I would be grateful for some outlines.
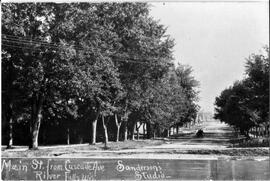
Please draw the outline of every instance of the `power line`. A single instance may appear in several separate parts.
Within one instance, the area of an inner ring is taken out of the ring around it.
[[[31,37],[24,37],[11,35],[3,34],[1,35],[4,35],[8,37],[14,37],[12,38],[6,38],[9,39],[21,41],[29,42],[33,43],[31,42],[41,43],[46,45],[50,45],[58,47],[59,45],[60,44],[55,42],[53,43],[49,43],[41,40],[35,39],[34,39]],[[81,50],[84,50],[84,47],[75,45],[73,45],[71,46],[76,47]],[[150,59],[147,60],[160,60],[160,58],[154,58],[153,57]],[[129,57],[120,57],[123,58],[131,58]],[[57,45],[54,44],[59,44]]]
[[[118,59],[118,61],[126,62],[127,61],[135,63],[139,63],[144,64],[147,62],[141,62],[133,60],[131,60],[131,59],[127,57],[111,56]],[[33,46],[32,42],[27,41],[23,42],[18,41],[20,42],[18,42],[14,40],[10,40],[3,38],[3,41],[6,41],[8,43],[18,43],[18,44],[20,43],[28,45]],[[50,48],[60,48],[56,46],[51,47],[53,46],[42,45],[45,47]],[[125,60],[122,60],[118,58],[122,58],[127,60]],[[39,48],[37,47],[32,47],[35,48]],[[84,49],[79,49],[82,50]],[[22,48],[24,48],[23,46]],[[126,59],[130,59],[128,60]]]
[[[1,35],[5,35],[1,37],[3,38],[1,39],[3,39],[11,41],[16,41],[17,44],[17,40],[19,42],[27,43],[25,42],[30,43],[31,43],[31,45],[34,43],[38,44],[42,44],[44,47],[57,48],[62,48],[63,46],[59,43],[53,42],[55,43],[50,43],[43,40],[40,40],[24,37],[15,36],[4,34]],[[80,46],[72,45],[72,47],[73,47],[77,50],[85,50],[84,47]],[[7,37],[4,37],[5,36]]]
[[[29,47],[24,47],[13,45],[9,45],[4,43],[1,45],[15,48],[22,48],[32,50],[34,49]],[[129,76],[138,76],[138,74],[132,73],[124,74],[126,73],[119,73],[120,76],[124,76],[122,75]],[[122,61],[134,63],[141,63],[141,62],[127,61],[123,60],[119,60],[117,61]],[[144,76],[146,76],[145,74]]]
[[[53,43],[45,42],[44,40],[36,39],[34,39],[29,37],[15,36],[13,35],[1,34],[4,35],[4,38],[18,39],[23,40],[29,41],[33,42],[31,41],[36,42],[40,42],[48,44],[55,44]]]
[[[40,40],[34,40],[30,38],[24,37],[14,36],[12,35],[2,34],[7,37],[2,37],[2,40],[7,43],[10,43],[17,44],[19,45],[15,45],[3,44],[3,45],[11,47],[21,48],[30,49],[35,49],[39,48],[40,50],[40,47],[32,47],[18,46],[21,44],[25,45],[34,46],[34,44],[40,44],[40,46],[47,48],[54,48],[58,49],[61,48],[65,48],[62,46],[58,44],[60,43],[50,43]],[[150,63],[140,61],[143,59],[139,59],[137,59],[128,57],[120,56],[111,56],[113,57],[113,61],[118,61],[130,63],[144,64],[151,65]],[[81,47],[73,45],[71,46],[76,50],[86,50],[82,47]],[[151,61],[154,60],[161,60],[161,58],[152,58],[150,59],[144,59],[145,60]]]
[[[29,47],[25,46],[13,45],[7,44],[3,42],[2,45],[5,46],[11,47],[13,48],[28,49],[28,50],[39,49],[39,51],[41,47]],[[131,60],[115,59],[111,59],[114,61],[118,61],[127,63],[142,64],[151,65],[151,64],[144,62],[135,61]]]
[[[12,38],[1,38],[5,41],[9,41],[10,42],[19,44],[19,43],[31,45],[35,44],[39,44],[45,47],[50,48],[62,48],[62,46],[61,45],[57,45],[53,44],[40,41],[27,40]],[[79,48],[73,45],[71,45],[77,49],[75,50],[84,50],[83,48]]]
[[[3,42],[16,44],[20,44],[32,46],[38,45],[39,44],[34,44],[27,42],[19,42],[14,40],[10,40],[2,39]],[[47,48],[57,48],[59,47],[54,47],[46,45],[39,45]]]
[[[51,44],[49,44],[41,42],[29,41],[20,39],[10,38],[1,38],[4,40],[8,41],[12,41],[16,43],[20,43],[18,42],[23,43],[36,44],[40,44],[52,47],[58,48],[58,46]]]

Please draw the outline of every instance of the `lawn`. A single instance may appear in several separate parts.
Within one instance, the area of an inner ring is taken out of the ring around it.
[[[2,157],[36,157],[57,156],[65,154],[69,154],[81,152],[98,151],[114,151],[132,149],[139,149],[146,146],[151,146],[160,145],[164,143],[164,141],[160,140],[143,140],[135,141],[127,140],[129,141],[121,142],[109,142],[106,148],[103,143],[98,143],[95,145],[86,144],[78,145],[66,145],[50,146],[52,147],[46,146],[47,147],[40,146],[38,150],[28,150],[27,147],[15,147],[14,149],[10,149],[8,150],[4,147],[2,147]]]

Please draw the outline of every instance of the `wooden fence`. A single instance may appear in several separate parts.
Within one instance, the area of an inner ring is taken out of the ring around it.
[[[266,124],[262,124],[252,128],[251,129],[249,133],[249,135],[253,138],[266,138],[270,136],[270,124],[268,123]]]

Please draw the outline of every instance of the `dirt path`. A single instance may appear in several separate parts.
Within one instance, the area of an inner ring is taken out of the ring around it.
[[[176,139],[171,139],[166,142],[166,143],[162,145],[146,147],[146,148],[157,149],[161,148],[180,149],[222,149],[227,148],[230,144],[230,139],[232,139],[236,137],[236,136],[231,128],[227,125],[223,123],[221,123],[215,120],[209,120],[211,121],[204,122],[200,124],[195,126],[194,128],[187,129],[182,129],[182,132],[188,133],[188,132],[192,134],[181,135],[181,134],[178,136],[176,135],[172,137]],[[204,137],[203,138],[199,138],[195,137],[195,133],[199,128],[203,129],[204,133]]]
[[[40,149],[35,151],[29,151],[27,147],[20,147],[10,150],[2,150],[2,157],[82,157],[105,158],[131,158],[174,159],[249,159],[269,159],[269,148],[229,148],[230,143],[230,139],[235,138],[235,135],[233,131],[228,125],[212,120],[198,125],[190,129],[185,128],[181,131],[186,133],[175,136],[171,139],[151,140],[130,141],[117,143],[113,142],[109,143],[109,149],[104,149],[103,144],[91,145],[87,144],[73,145],[45,146],[40,146]],[[203,128],[205,135],[203,138],[196,138],[195,133],[199,128]]]

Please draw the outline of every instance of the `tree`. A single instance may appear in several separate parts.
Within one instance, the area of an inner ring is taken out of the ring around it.
[[[127,111],[128,104],[127,99],[122,100],[125,96],[125,94],[121,94],[123,95],[118,95],[120,96],[117,101],[115,105],[116,109],[116,111],[114,113],[114,117],[116,128],[116,137],[115,141],[117,142],[119,141],[120,133],[120,128],[123,122],[127,122],[128,115],[131,113]],[[127,137],[127,135],[123,136],[126,137]],[[126,131],[125,133],[127,134]]]
[[[3,4],[3,13],[2,24],[3,36],[2,63],[5,74],[3,78],[4,90],[1,94],[5,96],[4,109],[5,120],[9,120],[10,130],[15,119],[23,116],[31,118],[29,122],[31,135],[30,148],[36,149],[38,145],[38,137],[41,123],[55,122],[65,126],[67,137],[67,143],[69,143],[69,125],[71,121],[87,120],[91,125],[91,143],[96,144],[97,121],[102,120],[104,130],[105,146],[108,141],[107,126],[113,116],[117,128],[115,134],[118,142],[120,133],[120,126],[124,128],[124,140],[127,139],[128,125],[134,126],[138,121],[148,124],[149,130],[154,125],[166,129],[180,121],[189,120],[196,111],[195,101],[197,94],[194,89],[196,81],[191,77],[191,68],[175,67],[172,63],[173,58],[172,53],[174,42],[172,38],[166,34],[166,28],[149,15],[149,5],[145,3],[72,3],[68,4],[38,3],[26,3],[22,4]],[[23,101],[24,106],[19,107]],[[77,132],[83,131],[78,129]]]
[[[125,92],[126,92],[121,109],[126,111],[122,114],[125,130],[125,141],[127,138],[127,122],[129,119],[130,112],[139,112],[143,99],[141,95],[146,91],[148,86],[162,77],[168,70],[171,65],[172,55],[172,48],[174,45],[173,40],[166,33],[166,28],[158,23],[158,21],[153,20],[149,15],[149,6],[145,3],[123,3],[121,4],[114,4],[108,8],[108,11],[112,12],[112,14],[108,15],[114,26],[115,33],[118,35],[121,46],[117,54],[112,57],[120,73],[120,79]]]
[[[74,49],[77,53],[74,65],[77,73],[73,76],[72,81],[75,84],[76,90],[73,94],[84,103],[88,110],[87,112],[91,120],[92,114],[95,114],[94,119],[91,121],[92,125],[92,144],[96,144],[96,127],[99,116],[102,115],[101,118],[108,116],[114,108],[114,102],[116,102],[118,95],[121,91],[121,85],[119,81],[117,69],[112,61],[112,57],[120,46],[116,34],[113,30],[114,29],[111,23],[108,19],[106,12],[111,5],[105,3],[97,4],[79,3],[81,4],[73,4],[71,9],[65,14],[63,24],[60,25],[60,32],[64,32],[63,37],[68,40],[68,44],[72,44]],[[78,46],[84,49],[76,49]]]
[[[247,104],[249,100],[248,95],[249,93],[247,88],[244,82],[235,82],[233,86],[228,89],[224,90],[219,98],[216,98],[216,105],[219,106],[216,110],[215,119],[219,119],[224,122],[229,124],[241,130],[240,131],[240,132],[248,137],[248,131],[251,127],[255,125],[257,118],[256,112],[251,112],[253,111],[249,109],[248,104]]]
[[[263,53],[259,55],[253,54],[247,59],[246,64],[246,72],[247,78],[245,79],[247,86],[249,89],[251,95],[250,100],[248,104],[249,109],[256,111],[259,115],[258,115],[260,118],[257,123],[259,124],[264,122],[268,122],[269,120],[269,108],[268,110],[269,104],[269,49],[268,47],[264,47],[264,51]]]
[[[75,53],[71,45],[67,44],[59,32],[62,30],[58,24],[62,25],[63,19],[62,11],[59,10],[67,11],[69,6],[63,8],[63,5],[35,3],[24,3],[22,4],[5,4],[1,7],[4,13],[2,20],[3,42],[3,50],[10,54],[10,60],[14,60],[13,64],[20,69],[19,74],[16,78],[16,83],[24,93],[24,99],[28,99],[29,108],[31,109],[30,131],[31,135],[30,148],[37,149],[38,145],[38,138],[40,125],[43,113],[43,107],[45,104],[49,105],[53,103],[58,103],[57,105],[62,103],[62,96],[66,97],[66,93],[72,93],[74,86],[73,82],[69,82],[77,69],[74,69],[73,61],[76,54]]]
[[[269,57],[268,58],[269,52],[268,48],[265,48],[267,55],[257,55],[253,54],[247,59],[246,66],[246,77],[242,81],[238,81],[234,83],[234,85],[224,90],[219,97],[216,98],[215,104],[216,108],[215,118],[239,129],[241,133],[248,137],[249,137],[249,129],[262,123],[268,121],[269,115],[269,111],[267,107],[269,106]]]
[[[180,123],[187,122],[191,121],[195,117],[198,110],[196,104],[197,97],[197,93],[194,89],[198,86],[198,82],[191,76],[191,72],[190,67],[185,67],[179,64],[178,67],[172,67],[170,71],[160,80],[148,85],[148,89],[142,94],[143,99],[140,110],[141,117],[140,119],[149,124],[154,126],[158,132],[165,132],[169,133],[170,127]]]
[[[37,6],[31,3],[27,4],[3,4],[2,8],[3,14],[2,22],[3,42],[4,42],[3,47],[2,53],[7,52],[10,56],[10,60],[14,66],[18,67],[20,71],[19,72],[20,74],[16,76],[15,80],[13,76],[13,81],[6,80],[11,83],[14,81],[16,81],[17,86],[24,87],[23,90],[25,90],[32,99],[32,115],[31,113],[32,121],[31,127],[32,137],[32,143],[31,147],[37,148],[37,137],[40,123],[42,106],[44,98],[44,87],[48,80],[44,75],[44,67],[43,62],[45,62],[44,55],[50,57],[50,53],[47,48],[41,47],[42,51],[35,51],[37,47],[40,47],[40,43],[30,43],[29,41],[25,41],[25,39],[18,39],[19,36],[23,37],[27,36],[36,39],[36,38],[44,40],[47,35],[42,31],[47,28],[47,23],[49,23],[49,10],[48,6]],[[45,18],[43,22],[39,17],[43,17]],[[14,50],[14,47],[18,47],[19,49]],[[10,100],[12,100],[12,95],[10,95]],[[10,69],[10,73],[13,71]],[[22,46],[24,44],[27,46]]]

